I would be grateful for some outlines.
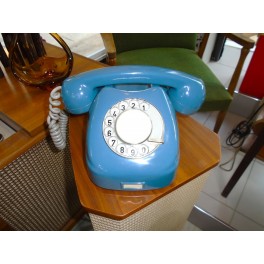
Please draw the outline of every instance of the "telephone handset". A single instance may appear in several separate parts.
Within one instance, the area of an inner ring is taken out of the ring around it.
[[[97,185],[106,189],[123,190],[147,190],[165,187],[173,181],[178,164],[179,156],[178,130],[175,111],[185,114],[191,114],[199,109],[204,100],[205,94],[205,89],[202,81],[190,75],[169,69],[152,66],[138,66],[116,66],[93,70],[69,78],[64,81],[61,90],[63,102],[66,110],[71,113],[78,114],[89,112],[89,121],[86,138],[86,162],[91,172],[91,179]],[[66,117],[62,113],[62,119]],[[57,94],[55,90],[53,96]]]

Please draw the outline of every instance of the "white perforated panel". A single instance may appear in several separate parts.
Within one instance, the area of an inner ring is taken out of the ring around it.
[[[208,176],[208,172],[197,178],[165,196],[134,214],[120,221],[116,220],[93,214],[89,214],[94,230],[98,230],[105,231],[109,230],[118,231],[138,231],[151,230],[155,231],[162,230],[166,231],[173,230],[181,230],[187,219],[191,211]]]

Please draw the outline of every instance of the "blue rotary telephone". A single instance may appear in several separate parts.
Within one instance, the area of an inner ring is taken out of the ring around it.
[[[64,105],[67,111],[74,114],[90,113],[86,143],[86,162],[91,172],[91,179],[97,185],[106,189],[123,190],[147,190],[165,187],[173,181],[179,160],[179,140],[177,123],[175,115],[175,111],[185,114],[191,114],[199,109],[204,100],[205,94],[205,89],[202,81],[190,75],[169,69],[151,66],[115,66],[90,71],[66,79],[63,83],[61,92]]]

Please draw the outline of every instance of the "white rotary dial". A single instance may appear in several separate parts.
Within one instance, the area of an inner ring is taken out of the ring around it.
[[[154,105],[142,99],[136,98],[128,98],[118,102],[109,109],[106,114],[103,121],[102,128],[103,136],[107,145],[108,145],[110,149],[120,156],[133,159],[146,157],[158,148],[164,141],[164,123],[161,115]]]
[[[129,109],[121,114],[120,114],[116,121],[116,132],[120,139],[126,143],[131,144],[139,144],[147,140],[152,130],[152,124],[151,120],[148,115],[144,112],[140,110]]]

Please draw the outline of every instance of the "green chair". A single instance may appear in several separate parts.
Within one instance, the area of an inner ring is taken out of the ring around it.
[[[249,51],[254,45],[254,41],[243,38],[238,34],[224,33],[227,37],[243,46],[239,60],[228,88],[227,90],[201,58],[205,49],[209,34],[203,34],[203,38],[198,51],[196,47],[197,43],[197,34],[193,33],[115,33],[111,34],[107,33],[101,33],[107,52],[107,63],[110,65],[149,65],[169,68],[187,73],[197,77],[203,80],[206,88],[206,97],[200,111],[219,111],[215,124],[214,131],[218,133],[225,116],[227,110],[232,100],[232,96],[236,87],[243,64]]]

